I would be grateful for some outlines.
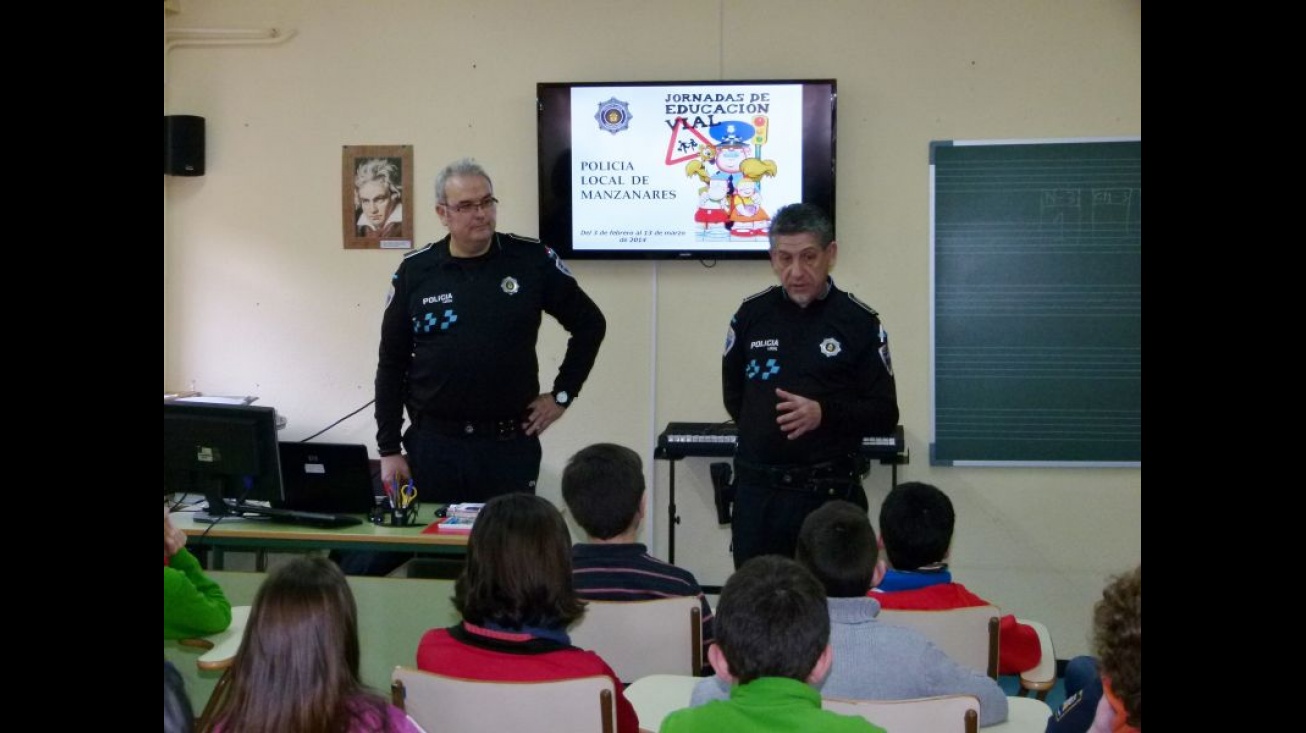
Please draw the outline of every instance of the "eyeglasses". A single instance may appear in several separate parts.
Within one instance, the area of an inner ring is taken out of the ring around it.
[[[478,202],[470,202],[460,203],[456,205],[445,204],[446,208],[453,213],[461,215],[474,212],[489,211],[493,211],[499,202],[498,198],[490,197]]]

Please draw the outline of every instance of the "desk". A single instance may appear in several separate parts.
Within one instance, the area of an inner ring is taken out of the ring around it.
[[[193,512],[174,512],[170,518],[173,526],[186,533],[190,548],[213,548],[214,554],[210,569],[222,570],[222,551],[228,549],[288,551],[303,550],[383,550],[432,554],[465,555],[467,534],[423,534],[421,530],[435,520],[436,506],[422,506],[416,526],[409,527],[393,527],[386,525],[374,525],[364,519],[364,524],[341,528],[321,528],[271,523],[264,519],[229,518],[212,525],[194,521]]]
[[[636,681],[626,688],[625,695],[635,709],[639,720],[641,730],[656,731],[660,729],[663,719],[672,711],[688,707],[694,687],[701,678],[678,675],[652,675]],[[1045,703],[1031,698],[1008,696],[1008,719],[1002,723],[982,728],[981,733],[1043,733],[1052,710]]]
[[[194,646],[208,649],[197,659],[197,667],[202,670],[223,670],[229,667],[242,642],[251,606],[232,606],[232,619],[228,629],[210,636],[182,640],[178,643],[187,646]]]
[[[675,503],[675,462],[687,457],[714,457],[729,458],[735,454],[737,431],[733,423],[695,423],[671,422],[659,436],[654,452],[654,459],[669,461],[668,546],[668,563],[675,564],[675,527],[680,522]],[[890,437],[864,437],[860,453],[867,458],[892,467],[892,487],[897,485],[898,466],[910,463],[910,450],[906,447],[903,427],[899,424]],[[681,442],[687,436],[696,440]]]
[[[197,659],[197,666],[199,670],[222,672],[200,715],[196,719],[196,729],[204,729],[211,718],[215,703],[230,681],[229,670],[242,642],[251,606],[232,606],[232,619],[228,629],[212,636],[180,640],[178,644],[208,649]]]

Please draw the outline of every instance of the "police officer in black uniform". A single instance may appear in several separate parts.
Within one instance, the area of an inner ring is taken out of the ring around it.
[[[383,319],[376,383],[376,415],[383,482],[412,477],[422,500],[444,503],[482,501],[509,492],[534,493],[541,460],[540,434],[558,419],[575,399],[592,368],[607,326],[603,315],[555,253],[537,240],[495,232],[497,201],[490,178],[478,164],[466,158],[446,167],[436,178],[437,212],[450,235],[406,256],[393,278]],[[542,311],[551,315],[570,333],[566,354],[550,391],[540,393],[536,346]],[[402,436],[408,459],[401,452],[401,432],[405,408],[410,424]]]
[[[832,223],[818,207],[801,203],[783,207],[770,223],[770,259],[780,284],[747,298],[736,313],[728,330],[722,373],[725,408],[738,425],[738,445],[735,461],[735,499],[732,532],[735,567],[762,553],[793,556],[801,523],[810,512],[831,499],[844,499],[868,507],[861,481],[870,465],[858,455],[862,436],[891,434],[899,415],[887,337],[875,310],[835,286],[829,274],[838,253]]]

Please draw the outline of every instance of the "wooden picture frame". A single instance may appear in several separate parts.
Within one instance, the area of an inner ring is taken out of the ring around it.
[[[343,246],[347,249],[412,249],[414,221],[412,202],[413,186],[413,149],[411,145],[390,146],[344,146],[342,156],[341,198]]]

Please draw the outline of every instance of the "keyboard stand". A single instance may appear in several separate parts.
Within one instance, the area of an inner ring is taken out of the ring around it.
[[[693,453],[686,453],[672,445],[663,445],[661,438],[654,448],[654,460],[666,460],[669,464],[668,527],[668,563],[675,564],[675,535],[676,525],[680,523],[675,498],[675,470],[676,462],[688,457],[732,458],[735,451],[735,443],[712,444],[710,449],[704,449],[701,444]],[[898,465],[910,463],[910,450],[904,445],[900,452],[888,453],[876,452],[872,459],[882,464],[891,465],[891,486],[898,485]],[[673,423],[662,433],[663,437],[671,431]],[[901,433],[902,427],[898,425],[896,432]],[[903,443],[900,434],[898,443]],[[863,451],[869,450],[864,446]]]

